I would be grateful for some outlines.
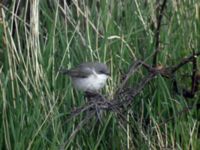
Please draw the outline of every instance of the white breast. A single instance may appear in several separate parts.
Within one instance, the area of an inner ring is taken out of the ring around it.
[[[106,83],[106,81],[108,77],[107,75],[103,74],[97,74],[95,73],[91,75],[87,78],[73,78],[72,81],[73,79],[73,84],[75,87],[76,88],[83,91],[96,91],[102,88],[103,88]]]

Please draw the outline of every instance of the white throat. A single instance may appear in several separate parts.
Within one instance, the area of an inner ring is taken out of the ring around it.
[[[100,74],[96,73],[93,69],[93,74],[90,75],[86,78],[72,78],[73,82],[73,84],[75,87],[76,88],[83,91],[97,91],[104,87],[106,83],[106,81],[108,77],[108,75],[104,74]]]

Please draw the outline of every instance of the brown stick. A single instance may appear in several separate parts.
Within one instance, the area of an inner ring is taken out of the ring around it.
[[[167,0],[163,0],[163,2],[160,6],[159,1],[160,0],[156,1],[158,2],[157,12],[156,17],[157,15],[156,19],[156,23],[155,36],[155,53],[153,59],[153,66],[155,67],[157,63],[157,56],[160,50],[160,34],[161,24],[163,16],[164,8],[165,10]]]
[[[179,64],[178,62],[178,64],[171,67],[171,72],[173,73],[177,71],[179,69],[184,65],[187,64],[187,63],[192,61],[193,57],[198,57],[200,55],[200,51],[199,51],[194,54],[185,58],[183,58],[180,62]]]

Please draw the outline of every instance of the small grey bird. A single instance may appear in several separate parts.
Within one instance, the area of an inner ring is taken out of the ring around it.
[[[97,62],[86,62],[88,63],[83,63],[76,67],[68,70],[66,69],[61,69],[60,72],[64,74],[68,75],[72,78],[72,82],[75,88],[86,92],[94,92],[99,90],[105,86],[107,78],[110,76],[110,72],[108,68],[105,64]]]

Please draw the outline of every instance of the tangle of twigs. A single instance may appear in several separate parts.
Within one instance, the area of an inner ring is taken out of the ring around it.
[[[130,68],[125,78],[119,86],[118,91],[117,89],[115,93],[113,97],[113,99],[108,99],[104,96],[98,93],[96,93],[91,96],[86,96],[88,100],[88,101],[85,105],[78,108],[77,108],[71,112],[70,117],[71,118],[75,117],[82,113],[83,112],[87,112],[87,111],[99,113],[99,110],[119,112],[125,105],[127,109],[127,106],[131,104],[136,96],[140,93],[141,93],[145,86],[154,79],[155,76],[160,75],[169,79],[173,79],[171,78],[173,77],[175,72],[183,66],[190,62],[193,62],[194,56],[196,57],[200,56],[200,52],[196,52],[198,53],[193,53],[192,55],[182,59],[179,63],[171,67],[154,67],[154,68],[142,61],[136,61]],[[129,79],[140,67],[145,67],[148,71],[148,75],[145,76],[135,87],[129,88],[126,86]],[[195,77],[194,81],[192,83],[192,90],[194,87],[194,83],[197,88],[200,80]],[[194,95],[197,90],[197,89],[191,91]]]

